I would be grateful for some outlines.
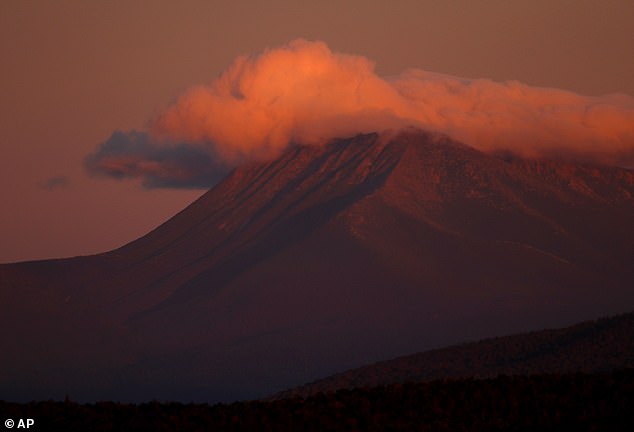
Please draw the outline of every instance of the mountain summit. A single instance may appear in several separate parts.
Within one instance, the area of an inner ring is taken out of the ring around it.
[[[217,401],[259,397],[339,371],[404,354],[479,338],[562,325],[634,309],[634,224],[634,172],[625,169],[559,160],[534,160],[483,153],[446,137],[414,129],[396,133],[362,135],[317,146],[292,148],[273,161],[238,168],[189,207],[147,235],[119,249],[95,256],[0,265],[0,343],[9,348],[0,358],[0,383],[6,399],[62,398],[132,400],[164,399]]]

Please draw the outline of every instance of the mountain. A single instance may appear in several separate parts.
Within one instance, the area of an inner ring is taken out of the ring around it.
[[[294,147],[273,161],[240,167],[183,211],[147,235],[119,249],[101,255],[0,265],[0,344],[8,348],[0,357],[0,387],[5,398],[20,400],[72,397],[78,400],[109,399],[131,401],[158,399],[216,401],[259,397],[347,369],[401,355],[482,338],[563,325],[634,309],[634,225],[634,171],[562,160],[532,160],[504,155],[486,154],[443,136],[407,129],[399,133],[361,135],[316,146]]]
[[[476,342],[404,356],[347,371],[292,389],[281,392],[272,398],[279,399],[297,396],[306,397],[320,393],[335,392],[342,389],[367,388],[401,383],[466,378],[494,378],[500,375],[561,374],[578,373],[602,373],[625,368],[634,368],[634,312],[613,317],[584,322],[570,327],[532,332],[524,334],[488,339]]]

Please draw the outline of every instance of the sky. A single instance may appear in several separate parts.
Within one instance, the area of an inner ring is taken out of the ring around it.
[[[504,94],[503,102],[517,94],[548,98],[545,107],[557,111],[561,100],[574,100],[575,113],[592,111],[588,120],[599,127],[596,139],[609,135],[617,147],[630,140],[634,69],[634,1],[594,1],[288,1],[246,2],[235,1],[140,1],[90,2],[66,1],[0,2],[0,146],[3,154],[0,160],[0,262],[75,256],[101,252],[116,248],[150,231],[205,192],[205,187],[242,160],[263,156],[251,143],[265,143],[267,148],[283,148],[289,137],[311,140],[323,137],[296,119],[274,130],[266,124],[243,137],[228,134],[211,122],[192,123],[191,101],[200,101],[202,113],[224,112],[224,106],[252,116],[251,106],[267,94],[257,77],[266,76],[268,59],[286,57],[291,65],[307,51],[321,56],[328,71],[372,83],[371,91],[363,91],[359,106],[344,106],[337,114],[353,116],[363,130],[379,118],[384,126],[397,125],[404,116],[429,125],[431,120],[414,109],[429,89],[459,88],[458,95],[474,90],[481,94]],[[307,92],[302,100],[283,98],[278,115],[305,106],[314,94]],[[591,138],[558,126],[555,131],[589,148]],[[197,177],[180,181],[176,174],[202,160]],[[389,101],[390,116],[376,115],[376,94]],[[454,131],[459,116],[451,123],[432,123],[442,131]],[[456,112],[462,99],[435,108]],[[535,115],[521,106],[517,124]],[[311,107],[302,118],[316,119],[322,112]],[[340,89],[338,82],[327,73],[329,89]],[[352,131],[329,123],[332,134]],[[132,154],[136,165],[116,165]],[[471,137],[480,129],[458,129]],[[605,157],[615,161],[621,153],[615,151]],[[485,112],[493,114],[504,111],[493,107]]]

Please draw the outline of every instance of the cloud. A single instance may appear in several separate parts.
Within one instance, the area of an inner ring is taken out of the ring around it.
[[[154,129],[161,137],[196,142],[211,142],[225,160],[232,161],[270,156],[292,142],[315,143],[337,136],[342,136],[402,125],[411,124],[414,118],[406,118],[403,99],[392,85],[373,73],[373,64],[364,57],[332,53],[324,43],[297,40],[281,48],[266,51],[257,57],[240,57],[217,79],[207,86],[193,88],[178,99],[175,104],[155,120]]]
[[[238,57],[224,73],[207,85],[191,88],[151,122],[147,133],[132,132],[113,136],[91,158],[93,165],[105,174],[117,177],[142,177],[153,186],[189,185],[187,178],[213,180],[218,166],[225,168],[247,161],[272,157],[294,143],[315,144],[337,137],[409,126],[415,126],[443,133],[484,151],[508,151],[527,156],[563,156],[589,158],[607,163],[626,165],[634,163],[634,98],[626,95],[587,97],[563,90],[533,87],[514,81],[500,83],[485,79],[465,79],[419,70],[410,70],[386,79],[375,74],[373,63],[365,57],[332,52],[324,43],[296,40],[279,48],[266,50],[259,55]],[[190,164],[198,159],[207,156],[205,163]],[[165,145],[171,142],[183,143],[177,146]]]
[[[476,80],[462,79],[412,69],[393,80],[393,84],[405,98],[410,101],[422,125],[442,132],[484,151],[509,151],[526,156],[548,156],[552,155],[589,158],[603,162],[617,164],[630,163],[634,144],[634,98],[624,95],[609,95],[601,97],[588,97],[558,89],[533,87],[514,81],[499,83],[483,79]]]
[[[152,140],[147,133],[133,130],[126,133],[119,131],[114,132],[109,139],[98,147],[97,151],[86,158],[85,163],[88,170],[91,174],[106,176],[118,179],[133,178],[141,178],[144,186],[148,188],[206,188],[215,183],[227,173],[229,168],[218,159],[207,149],[203,149],[194,145],[183,143],[175,145],[170,145]]]
[[[50,191],[67,187],[69,183],[68,177],[64,176],[56,176],[50,178],[43,183],[42,187],[47,190]]]

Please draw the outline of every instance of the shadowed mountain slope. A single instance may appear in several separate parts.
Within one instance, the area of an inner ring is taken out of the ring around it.
[[[492,336],[561,325],[631,310],[634,306],[634,225],[634,174],[629,170],[560,161],[534,161],[485,154],[444,137],[411,130],[389,135],[363,135],[318,146],[293,148],[271,162],[240,167],[189,207],[147,235],[119,249],[98,256],[0,265],[0,342],[14,348],[0,357],[0,385],[11,398],[62,398],[67,393],[78,399],[146,400],[150,398],[211,401],[258,397],[342,370],[407,353]]]

